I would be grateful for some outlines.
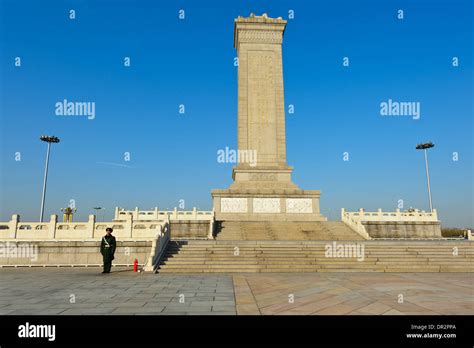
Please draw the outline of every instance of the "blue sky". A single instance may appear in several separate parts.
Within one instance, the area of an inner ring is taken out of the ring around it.
[[[295,17],[288,21],[283,44],[285,105],[294,104],[295,114],[287,114],[287,160],[294,168],[293,179],[302,189],[322,189],[321,210],[331,219],[339,219],[341,206],[351,210],[360,208],[394,210],[401,198],[405,208],[429,209],[423,153],[414,149],[418,142],[433,141],[436,147],[429,152],[433,200],[444,226],[473,226],[473,129],[472,0],[394,1],[192,1],[26,1],[0,0],[0,110],[1,162],[0,221],[8,221],[12,213],[20,213],[23,221],[37,221],[39,216],[46,144],[39,141],[40,134],[57,135],[62,141],[52,148],[45,215],[56,214],[73,199],[78,210],[77,219],[83,221],[95,206],[106,207],[106,218],[111,218],[114,206],[173,209],[182,198],[187,208],[211,209],[211,189],[228,187],[231,182],[232,164],[217,163],[217,150],[236,146],[237,104],[237,69],[233,64],[233,18],[253,13],[286,18],[292,9]],[[380,103],[388,100],[420,102],[422,116],[417,120],[407,117],[381,117]],[[55,103],[63,100],[96,102],[96,118],[55,116]],[[350,57],[350,67],[342,67],[342,57]],[[131,57],[131,67],[124,67],[123,57]],[[459,67],[452,67],[452,57],[459,57]],[[185,10],[185,20],[178,19],[179,9]],[[404,20],[397,19],[398,9],[404,10]],[[180,103],[185,105],[185,115],[178,113]],[[77,11],[75,20],[69,18],[70,9]],[[21,57],[21,67],[15,67],[15,57]],[[343,161],[343,152],[349,152],[349,161]],[[458,152],[459,160],[453,162],[453,152]],[[124,161],[125,152],[130,153],[130,161]],[[21,161],[14,160],[17,152],[21,153]]]

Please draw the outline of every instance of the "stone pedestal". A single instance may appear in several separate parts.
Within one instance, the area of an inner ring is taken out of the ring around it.
[[[234,181],[228,190],[212,190],[213,201],[216,220],[263,221],[323,221],[327,220],[320,213],[319,205],[320,191],[314,190],[302,190],[291,181],[292,167],[288,166],[286,159],[286,142],[282,55],[282,42],[286,21],[280,18],[270,18],[265,14],[259,17],[252,14],[247,18],[239,17],[235,20],[234,33],[234,46],[238,53],[239,62],[238,71],[238,153],[248,155],[240,157],[255,159],[251,163],[239,162],[233,170],[232,177]]]
[[[261,190],[257,191],[249,190],[229,190],[213,190],[212,193],[216,220],[221,221],[285,221],[289,222],[294,221],[326,221],[327,219],[320,214],[319,200],[320,196],[320,191],[314,190]]]

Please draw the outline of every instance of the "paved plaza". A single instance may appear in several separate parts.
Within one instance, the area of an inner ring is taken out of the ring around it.
[[[96,268],[45,268],[0,269],[0,315],[20,315],[133,314],[156,315],[258,315],[263,314],[300,315],[313,314],[317,315],[344,314],[358,315],[377,314],[474,314],[474,275],[466,273],[336,273],[294,274],[240,274],[186,275],[135,273],[127,269],[114,268],[112,274],[104,275]]]

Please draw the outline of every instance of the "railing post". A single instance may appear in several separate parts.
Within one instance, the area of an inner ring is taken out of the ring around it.
[[[196,207],[193,207],[193,215],[192,215],[195,220],[197,219],[197,211]]]
[[[133,223],[134,219],[132,215],[128,214],[127,217],[124,228],[127,232],[125,235],[126,235],[130,238],[134,237],[133,236]]]
[[[18,226],[20,219],[20,215],[18,214],[13,214],[10,223],[9,221],[10,238],[16,238],[17,236],[17,232]]]
[[[96,216],[94,215],[89,215],[87,226],[87,227],[89,230],[89,236],[92,240],[94,238],[95,230],[95,224]]]
[[[48,228],[48,232],[49,238],[54,239],[56,234],[56,226],[58,218],[58,216],[54,214],[51,216]]]
[[[212,220],[214,219],[210,220],[210,225],[208,239],[213,239],[214,224],[214,220]]]

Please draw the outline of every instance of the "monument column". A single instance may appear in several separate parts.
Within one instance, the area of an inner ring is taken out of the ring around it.
[[[286,21],[279,19],[271,19],[263,16],[246,18],[239,17],[234,23],[234,47],[236,48],[239,60],[238,75],[238,149],[256,150],[258,155],[258,165],[286,168],[285,121],[283,87],[282,56],[281,47]]]
[[[238,188],[243,181],[246,187],[255,186],[251,181],[276,181],[283,187],[297,189],[295,185],[291,183],[291,168],[287,165],[286,156],[286,147],[282,52],[283,35],[287,22],[281,18],[273,19],[264,14],[263,16],[238,17],[234,23],[234,43],[239,59],[238,80],[238,151],[242,154],[252,154],[256,160],[253,164],[241,160],[233,170],[234,187]]]

